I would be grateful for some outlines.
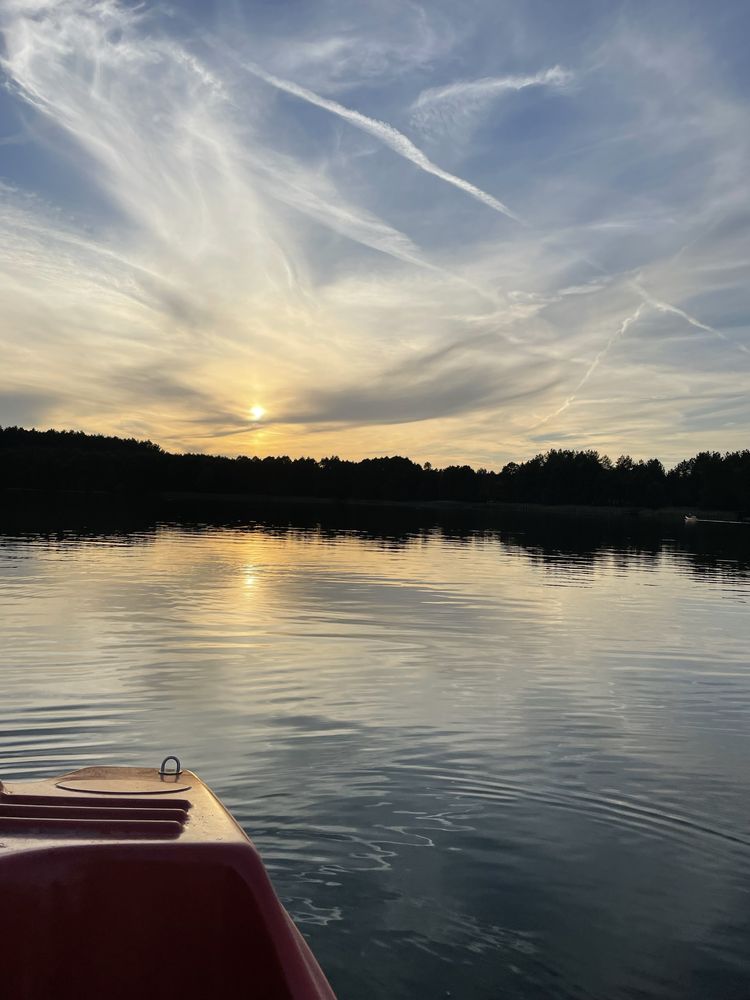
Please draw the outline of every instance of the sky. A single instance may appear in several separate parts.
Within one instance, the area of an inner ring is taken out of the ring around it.
[[[135,3],[112,0],[0,0],[0,424],[65,428],[149,438],[172,450],[227,454],[339,455],[350,459],[397,453],[438,465],[460,462],[494,469],[556,446],[675,461],[700,451],[750,447],[750,65],[746,53],[750,16],[747,0],[565,0],[428,0],[189,0]]]

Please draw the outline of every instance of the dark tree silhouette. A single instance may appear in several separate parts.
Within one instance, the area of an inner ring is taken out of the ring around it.
[[[370,458],[354,463],[334,455],[320,459],[280,457],[228,457],[168,453],[152,442],[56,430],[43,431],[0,427],[0,485],[6,489],[86,491],[104,491],[128,495],[175,492],[386,501],[504,502],[648,507],[677,506],[686,509],[717,508],[745,513],[750,506],[750,450],[725,453],[703,452],[666,471],[658,459],[636,461],[626,454],[614,462],[592,450],[553,449],[522,463],[510,462],[499,472],[462,465],[436,469],[428,462],[422,466],[402,456]]]

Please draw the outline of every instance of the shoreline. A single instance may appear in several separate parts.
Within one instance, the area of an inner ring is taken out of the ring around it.
[[[374,509],[398,511],[421,511],[435,513],[502,515],[507,514],[553,515],[570,518],[655,520],[684,523],[685,514],[695,515],[699,520],[736,521],[741,519],[737,511],[699,508],[684,509],[675,507],[654,508],[635,506],[530,503],[495,501],[428,500],[424,499],[393,500],[369,498],[344,498],[258,494],[210,493],[191,491],[162,491],[151,493],[135,493],[94,490],[53,490],[6,487],[0,489],[0,508],[13,507],[28,501],[35,507],[61,504],[68,507],[75,501],[88,508],[95,502],[104,506],[132,505],[142,509],[193,507],[274,507]]]

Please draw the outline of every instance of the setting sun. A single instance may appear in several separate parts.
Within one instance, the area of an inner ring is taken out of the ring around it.
[[[252,406],[249,412],[250,417],[252,421],[260,421],[265,414],[266,410],[261,406],[256,404]]]

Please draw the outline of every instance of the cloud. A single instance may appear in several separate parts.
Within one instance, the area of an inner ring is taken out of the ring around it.
[[[0,426],[43,427],[52,417],[62,400],[59,394],[52,391],[42,391],[18,389],[4,390],[0,387]]]
[[[274,73],[295,79],[310,88],[328,94],[368,86],[390,84],[417,71],[428,69],[436,61],[448,55],[455,44],[457,33],[454,24],[434,8],[428,12],[417,4],[402,3],[397,0],[381,0],[377,8],[343,6],[329,19],[322,8],[314,10],[314,21],[303,36],[297,38],[287,30],[281,37],[265,37],[257,48],[257,57]],[[243,47],[252,46],[252,34],[243,33]]]
[[[578,394],[588,381],[614,345],[625,334],[629,328],[639,320],[645,308],[645,304],[641,303],[634,312],[626,317],[594,357],[586,369],[583,375],[570,393],[559,407],[533,425],[531,430],[535,430],[562,414],[575,400]]]
[[[750,293],[745,277],[750,233],[750,125],[741,50],[709,14],[665,3],[656,19],[629,8],[614,20],[598,8],[578,23],[552,6],[543,22],[521,6],[512,18],[489,0],[477,0],[470,17],[446,4],[351,5],[340,0],[317,6],[239,5],[234,20],[211,16],[207,5],[169,9],[158,0],[136,5],[109,0],[8,0],[0,6],[4,82],[0,134],[15,140],[3,146],[0,189],[0,327],[6,419],[146,435],[172,448],[356,455],[401,451],[423,460],[497,465],[537,450],[533,427],[544,423],[545,438],[672,460],[701,447],[745,447],[750,411],[742,396],[750,371]],[[268,412],[257,428],[247,418],[255,402]],[[473,128],[498,103],[491,128]],[[527,224],[508,225],[508,206]],[[439,140],[440,156],[421,147]]]
[[[740,342],[735,342],[720,330],[702,322],[690,315],[684,310],[655,298],[637,284],[633,285],[648,304],[659,311],[677,316],[686,321],[690,326],[709,333],[745,354],[750,354],[750,347]]]
[[[492,77],[460,81],[446,85],[430,87],[422,91],[411,105],[411,121],[414,127],[431,134],[446,132],[460,132],[465,136],[491,104],[502,95],[535,87],[564,88],[575,78],[572,72],[559,66],[555,66],[533,74]]]
[[[448,172],[435,164],[405,135],[386,122],[371,118],[338,102],[319,95],[302,86],[269,73],[254,63],[243,62],[244,68],[271,86],[335,115],[376,138],[395,152],[424,171],[463,191],[491,209],[516,221],[520,221],[510,208],[493,196],[462,178]]]
[[[388,369],[343,388],[309,392],[303,399],[300,409],[280,416],[282,420],[290,423],[376,425],[400,424],[457,416],[489,409],[499,409],[508,404],[546,392],[556,384],[558,378],[548,363],[533,369],[521,363],[506,365],[479,360],[442,365],[438,355]]]

